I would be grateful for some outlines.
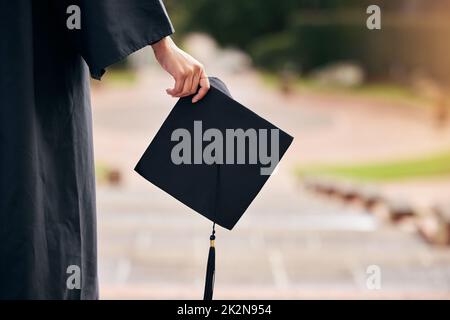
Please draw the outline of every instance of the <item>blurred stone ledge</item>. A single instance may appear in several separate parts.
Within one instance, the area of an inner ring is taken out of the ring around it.
[[[438,204],[427,206],[413,204],[410,199],[396,198],[381,192],[374,186],[334,178],[310,176],[305,176],[302,181],[305,189],[311,192],[327,198],[333,201],[339,201],[349,206],[356,206],[364,209],[364,211],[375,215],[382,221],[386,223],[394,224],[408,230],[417,232],[425,241],[433,245],[446,246],[450,246],[450,205],[446,204]]]

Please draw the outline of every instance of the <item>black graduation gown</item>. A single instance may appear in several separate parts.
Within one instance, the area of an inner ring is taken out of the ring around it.
[[[88,76],[100,79],[106,67],[145,46],[151,44],[172,33],[173,29],[162,3],[158,0],[0,0],[0,221],[0,299],[94,299],[98,298],[96,248],[95,193],[90,99]],[[69,5],[78,5],[81,10],[81,30],[68,30],[65,22],[71,15],[66,12]],[[67,285],[68,277],[77,274],[77,266],[81,272],[81,289]]]

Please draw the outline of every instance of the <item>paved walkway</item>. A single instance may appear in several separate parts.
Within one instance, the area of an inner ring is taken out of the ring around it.
[[[256,75],[250,73],[243,75],[224,75],[235,98],[297,137],[290,151],[264,189],[232,232],[222,229],[218,230],[215,298],[450,298],[450,249],[431,248],[420,240],[415,233],[380,224],[374,217],[360,210],[325,201],[303,191],[291,172],[295,164],[324,160],[349,161],[411,153],[405,142],[413,139],[414,152],[437,149],[450,144],[450,134],[441,132],[440,139],[430,139],[435,134],[426,124],[421,110],[398,114],[395,106],[350,98],[320,97],[305,95],[283,99],[274,91],[262,87]],[[103,298],[137,298],[148,299],[201,298],[209,241],[210,223],[138,176],[132,169],[175,102],[163,93],[171,84],[171,80],[153,69],[141,73],[139,82],[131,87],[101,88],[93,93],[96,160],[120,169],[124,176],[124,183],[118,187],[98,186],[100,284]],[[366,268],[374,264],[381,268],[382,290],[368,290]],[[368,116],[367,110],[376,106],[379,110],[379,117]]]

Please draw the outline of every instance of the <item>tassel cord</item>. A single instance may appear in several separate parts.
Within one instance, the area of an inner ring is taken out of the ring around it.
[[[205,284],[204,295],[203,300],[212,300],[213,298],[214,285],[215,275],[215,224],[214,222],[212,233],[210,237],[210,245],[207,264]]]

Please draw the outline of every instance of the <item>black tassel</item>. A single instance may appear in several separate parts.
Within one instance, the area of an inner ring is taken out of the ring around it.
[[[208,257],[206,275],[205,283],[204,296],[203,300],[212,300],[213,298],[214,285],[215,275],[215,223],[213,226],[212,236],[211,234],[210,239],[210,247]]]

